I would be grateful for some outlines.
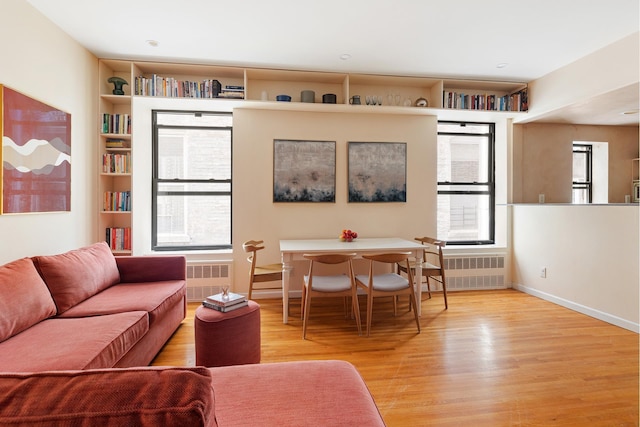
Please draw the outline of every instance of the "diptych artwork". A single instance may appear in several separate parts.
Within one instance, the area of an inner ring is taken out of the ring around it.
[[[274,202],[335,202],[336,149],[336,141],[316,141],[282,140],[276,139],[274,143],[273,199]]]
[[[369,142],[348,142],[348,202],[406,202],[406,170],[407,148],[405,143]]]
[[[71,211],[71,115],[33,99],[12,89],[0,85],[0,95],[2,107],[0,121],[0,129],[2,136],[2,148],[0,155],[2,162],[2,206],[0,212],[4,214]]]

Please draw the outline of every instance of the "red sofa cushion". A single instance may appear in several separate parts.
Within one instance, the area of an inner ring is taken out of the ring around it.
[[[231,427],[258,426],[263,427],[334,426],[353,426],[384,427],[385,424],[371,395],[361,376],[353,365],[345,361],[333,360],[329,361],[306,361],[230,366],[211,368],[213,389],[218,391],[216,395],[216,419],[220,426]]]
[[[4,265],[0,267],[0,343],[10,337],[55,314],[56,308],[48,289],[29,258],[23,258]]]
[[[148,314],[143,311],[133,311],[126,313],[70,319],[52,318],[44,320],[0,344],[0,371],[17,372],[112,368],[149,332]]]
[[[44,372],[25,374],[0,374],[0,425],[23,425],[48,427],[65,426],[100,426],[104,427],[139,426],[216,426],[214,410],[214,399],[210,372],[205,368],[132,368],[126,369]]]
[[[186,295],[186,284],[184,280],[169,280],[160,282],[134,283],[119,283],[72,307],[59,317],[66,318],[110,314],[131,311],[145,311],[149,313],[149,324],[153,325],[160,319],[176,304],[185,299]]]
[[[36,267],[50,291],[57,307],[58,314],[62,313],[71,307],[120,281],[120,276],[115,259],[106,242],[100,242],[89,246],[60,254],[48,256],[37,256],[32,259]]]

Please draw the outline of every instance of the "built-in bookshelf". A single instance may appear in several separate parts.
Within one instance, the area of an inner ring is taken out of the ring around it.
[[[132,254],[131,235],[132,219],[131,215],[132,209],[131,193],[132,185],[132,140],[131,136],[132,120],[131,112],[132,106],[131,85],[131,61],[101,60],[99,66],[99,128],[98,135],[100,170],[98,193],[101,197],[99,203],[98,232],[110,246],[114,254],[123,255]],[[123,95],[114,94],[115,85],[107,80],[112,77],[119,77],[126,81]]]

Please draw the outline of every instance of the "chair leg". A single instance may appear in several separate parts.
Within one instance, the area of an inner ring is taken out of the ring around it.
[[[306,292],[306,297],[304,300],[304,307],[303,328],[303,339],[306,339],[306,334],[307,326],[309,315],[311,303],[311,294],[310,292]]]
[[[305,306],[306,302],[306,285],[303,284],[301,298],[301,309],[300,318],[303,319],[304,319]]]
[[[351,297],[352,302],[351,307],[352,313],[355,312],[355,318],[357,326],[358,331],[358,335],[361,336],[362,335],[362,331],[360,313],[359,303],[357,297],[357,292],[355,292],[353,297]]]
[[[248,295],[247,299],[250,300],[252,299],[253,281],[254,280],[250,280],[249,285]]]
[[[415,296],[412,291],[410,295],[410,305],[413,305],[414,311],[414,316],[416,323],[419,334],[421,332],[421,328],[419,319],[418,315],[417,304]]]
[[[442,280],[443,295],[444,297],[445,309],[448,309],[447,294],[446,285],[446,281],[443,275]]]
[[[430,286],[429,276],[426,277],[427,290],[428,294],[428,298],[430,299],[432,298]]]
[[[370,292],[367,296],[367,337],[371,336],[370,335],[370,332],[372,320],[372,315],[373,297],[371,293]]]

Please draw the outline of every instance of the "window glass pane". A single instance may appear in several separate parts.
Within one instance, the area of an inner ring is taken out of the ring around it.
[[[489,182],[489,139],[483,136],[469,135],[439,135],[438,140],[438,182]]]
[[[437,203],[438,219],[437,217],[438,231],[438,238],[448,241],[485,241],[491,238],[490,228],[492,211],[491,208],[491,199],[490,195],[476,195],[438,194]]]
[[[588,161],[588,156],[586,152],[573,152],[573,182],[587,182],[588,178],[588,167],[587,169]]]
[[[228,130],[194,129],[173,129],[159,128],[158,133],[158,179],[217,179],[222,180],[231,178],[231,147]]]
[[[158,247],[167,246],[204,246],[231,245],[231,196],[157,196],[157,243]]]

